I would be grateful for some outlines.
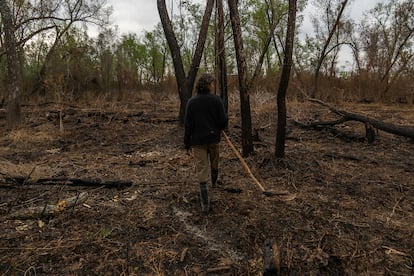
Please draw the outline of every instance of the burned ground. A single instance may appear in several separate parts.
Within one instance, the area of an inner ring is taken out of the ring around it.
[[[288,128],[285,159],[281,161],[273,158],[276,123],[274,99],[258,95],[252,100],[253,123],[258,132],[254,155],[246,159],[253,172],[267,189],[289,192],[283,196],[266,196],[254,185],[226,143],[222,141],[221,186],[210,190],[212,210],[208,216],[201,214],[197,186],[192,179],[193,168],[192,159],[182,148],[183,131],[177,120],[177,99],[168,96],[156,104],[143,99],[130,103],[114,103],[67,105],[48,104],[23,106],[24,122],[19,130],[6,131],[4,119],[0,119],[0,273],[11,275],[235,275],[258,275],[263,273],[264,241],[272,240],[279,246],[281,275],[357,275],[409,275],[414,273],[414,143],[409,139],[381,132],[373,144],[322,131],[298,128],[293,122],[330,118],[327,110],[309,103],[289,103]],[[346,105],[340,107],[392,123],[411,126],[414,120],[414,106]],[[63,211],[52,217],[35,219],[11,219],[13,214],[33,206],[44,206],[81,193],[89,192],[85,203]],[[228,134],[236,146],[240,145],[240,124],[237,109],[237,103],[233,103]],[[358,123],[349,122],[339,126],[343,132],[364,136],[364,128]],[[132,185],[110,187],[94,184],[121,180]],[[70,179],[90,180],[93,185],[72,186]],[[59,129],[59,111],[63,109],[63,134]],[[43,185],[37,179],[53,179]]]

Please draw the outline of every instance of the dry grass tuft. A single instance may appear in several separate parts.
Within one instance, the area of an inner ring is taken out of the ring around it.
[[[30,143],[38,143],[42,142],[43,143],[49,141],[54,140],[60,137],[61,134],[58,127],[54,128],[48,127],[36,131],[32,129],[26,129],[28,128],[22,129],[12,130],[6,134],[6,139],[10,140],[14,143],[23,143],[21,144]]]
[[[30,177],[31,180],[36,179],[50,175],[50,169],[45,166],[36,164],[30,163],[15,164],[6,160],[0,160],[0,171],[3,175],[10,176],[23,176]]]

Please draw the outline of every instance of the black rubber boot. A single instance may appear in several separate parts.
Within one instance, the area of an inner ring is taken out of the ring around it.
[[[210,206],[208,195],[208,191],[207,182],[201,182],[200,185],[200,198],[202,210],[203,213],[208,214],[209,212]]]
[[[216,170],[212,169],[211,172],[211,176],[212,186],[213,188],[217,187],[218,171],[219,170]]]

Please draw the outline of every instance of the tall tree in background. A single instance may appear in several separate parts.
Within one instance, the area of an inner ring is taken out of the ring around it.
[[[254,70],[252,74],[252,76],[248,82],[248,87],[250,88],[253,84],[260,74],[262,70],[263,64],[267,54],[269,53],[269,47],[273,39],[273,37],[277,24],[278,26],[278,21],[271,21],[273,22],[269,22],[268,31],[265,27],[261,38],[261,43],[260,47],[261,51],[257,62]]]
[[[81,22],[86,23],[91,23],[100,26],[105,26],[108,21],[107,17],[111,14],[111,9],[106,7],[106,0],[62,0],[64,1],[49,0],[49,4],[45,5],[39,4],[39,7],[34,7],[32,17],[25,18],[20,24],[22,28],[32,22],[40,22],[42,27],[37,29],[44,30],[55,29],[54,40],[46,55],[35,82],[32,89],[32,93],[39,92],[44,92],[44,84],[49,63],[53,56],[55,50],[61,41],[63,36],[69,32],[74,24]]]
[[[383,99],[387,98],[389,89],[398,79],[404,71],[408,69],[414,58],[414,51],[413,47],[414,39],[414,4],[413,0],[398,1],[394,0],[386,4],[378,3],[368,14],[369,20],[362,23],[361,40],[366,53],[367,61],[366,70],[370,72],[374,80],[378,83],[380,95],[379,96]]]
[[[99,77],[101,88],[105,94],[108,94],[112,87],[113,82],[114,68],[114,58],[113,51],[114,45],[113,47],[114,42],[112,41],[114,37],[114,30],[108,29],[102,32],[98,36],[97,41],[97,45],[99,65],[100,72]]]
[[[251,120],[250,99],[248,87],[248,81],[246,61],[243,47],[242,30],[241,32],[240,20],[237,3],[237,0],[228,0],[229,9],[235,47],[239,81],[240,101],[242,133],[242,152],[243,156],[247,156],[253,153],[252,126]]]
[[[188,101],[191,98],[195,80],[197,75],[203,52],[211,16],[214,5],[214,0],[208,0],[206,6],[201,25],[196,47],[188,74],[186,75],[184,67],[180,48],[167,10],[165,0],[157,0],[157,6],[166,39],[171,52],[180,99],[180,103],[179,120],[182,125],[184,122],[185,109]]]
[[[269,47],[275,36],[284,29],[285,25],[280,24],[287,15],[287,5],[284,0],[268,0],[262,1],[252,0],[248,0],[247,4],[249,8],[249,24],[245,24],[247,29],[248,36],[245,45],[251,49],[247,51],[250,56],[250,63],[249,67],[254,68],[250,82],[252,84],[256,78],[264,72],[263,66],[265,59],[267,63],[266,72],[268,74],[272,74],[276,68],[280,68],[282,61],[274,60],[275,55],[280,59],[280,55],[277,48],[273,49]],[[279,26],[278,30],[275,29]]]
[[[166,63],[166,55],[164,47],[163,49],[164,43],[158,39],[160,38],[154,30],[153,32],[146,32],[143,42],[147,50],[148,54],[148,58],[149,60],[147,69],[150,74],[148,80],[148,81],[154,84],[159,84],[164,76]]]
[[[277,56],[278,66],[279,68],[283,63],[283,58],[281,54],[284,49],[283,41],[282,37],[284,34],[284,25],[282,23],[286,13],[288,13],[288,8],[287,11],[284,7],[285,5],[284,1],[265,0],[264,3],[266,7],[265,17],[269,26],[273,26],[273,24],[276,28],[278,24],[282,25],[278,29],[278,31],[274,30],[271,34],[273,38],[272,39],[275,51]],[[269,67],[269,72],[271,68]],[[269,64],[268,66],[272,65]]]
[[[15,31],[15,27],[12,13],[7,1],[0,1],[0,11],[4,34],[4,43],[7,61],[7,76],[8,98],[9,98],[7,110],[7,127],[10,129],[18,127],[20,123],[21,112],[20,99],[22,90],[21,83],[22,78],[21,73],[21,66],[17,46]]]
[[[337,43],[332,46],[331,42],[337,29],[341,27],[341,20],[344,11],[349,1],[350,0],[318,0],[317,2],[324,10],[325,18],[323,23],[327,29],[327,34],[326,38],[319,37],[319,41],[323,41],[316,63],[314,71],[313,82],[311,94],[311,97],[316,97],[318,89],[320,71],[324,61],[329,53],[339,47],[341,43]],[[315,19],[314,23],[317,29],[320,27],[319,19]]]
[[[278,117],[276,140],[276,147],[275,154],[277,158],[283,158],[285,155],[285,148],[286,126],[286,93],[288,88],[292,63],[293,48],[295,32],[296,18],[296,12],[297,0],[289,0],[288,23],[285,46],[285,51],[281,78],[277,97]]]

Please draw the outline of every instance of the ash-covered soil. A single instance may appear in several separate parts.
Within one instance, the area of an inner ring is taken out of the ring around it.
[[[0,122],[0,274],[15,275],[262,275],[264,267],[265,241],[271,241],[278,245],[281,275],[412,275],[414,270],[414,144],[412,140],[380,131],[374,143],[370,144],[363,139],[365,129],[361,123],[349,122],[335,126],[341,134],[326,130],[301,129],[294,121],[328,120],[335,117],[328,109],[309,103],[289,103],[285,160],[274,159],[276,119],[275,98],[258,95],[252,101],[253,124],[257,132],[254,155],[246,159],[253,173],[267,190],[288,191],[286,195],[264,195],[245,172],[239,161],[223,139],[221,146],[221,186],[210,190],[211,214],[202,215],[198,197],[198,184],[193,181],[193,160],[182,148],[183,130],[177,119],[178,109],[176,97],[161,97],[157,103],[142,99],[127,103],[76,104],[68,105],[47,104],[23,106],[24,120],[20,130],[6,131],[4,117]],[[413,127],[414,107],[405,105],[383,106],[379,105],[343,104],[341,108],[396,124]],[[27,213],[31,208],[57,204],[61,200],[77,196],[82,192],[88,192],[87,201],[72,208],[64,208],[53,216],[31,219],[15,218],[16,213]],[[240,121],[237,102],[232,102],[228,133],[236,147],[240,149]],[[62,110],[62,133],[58,111]]]

